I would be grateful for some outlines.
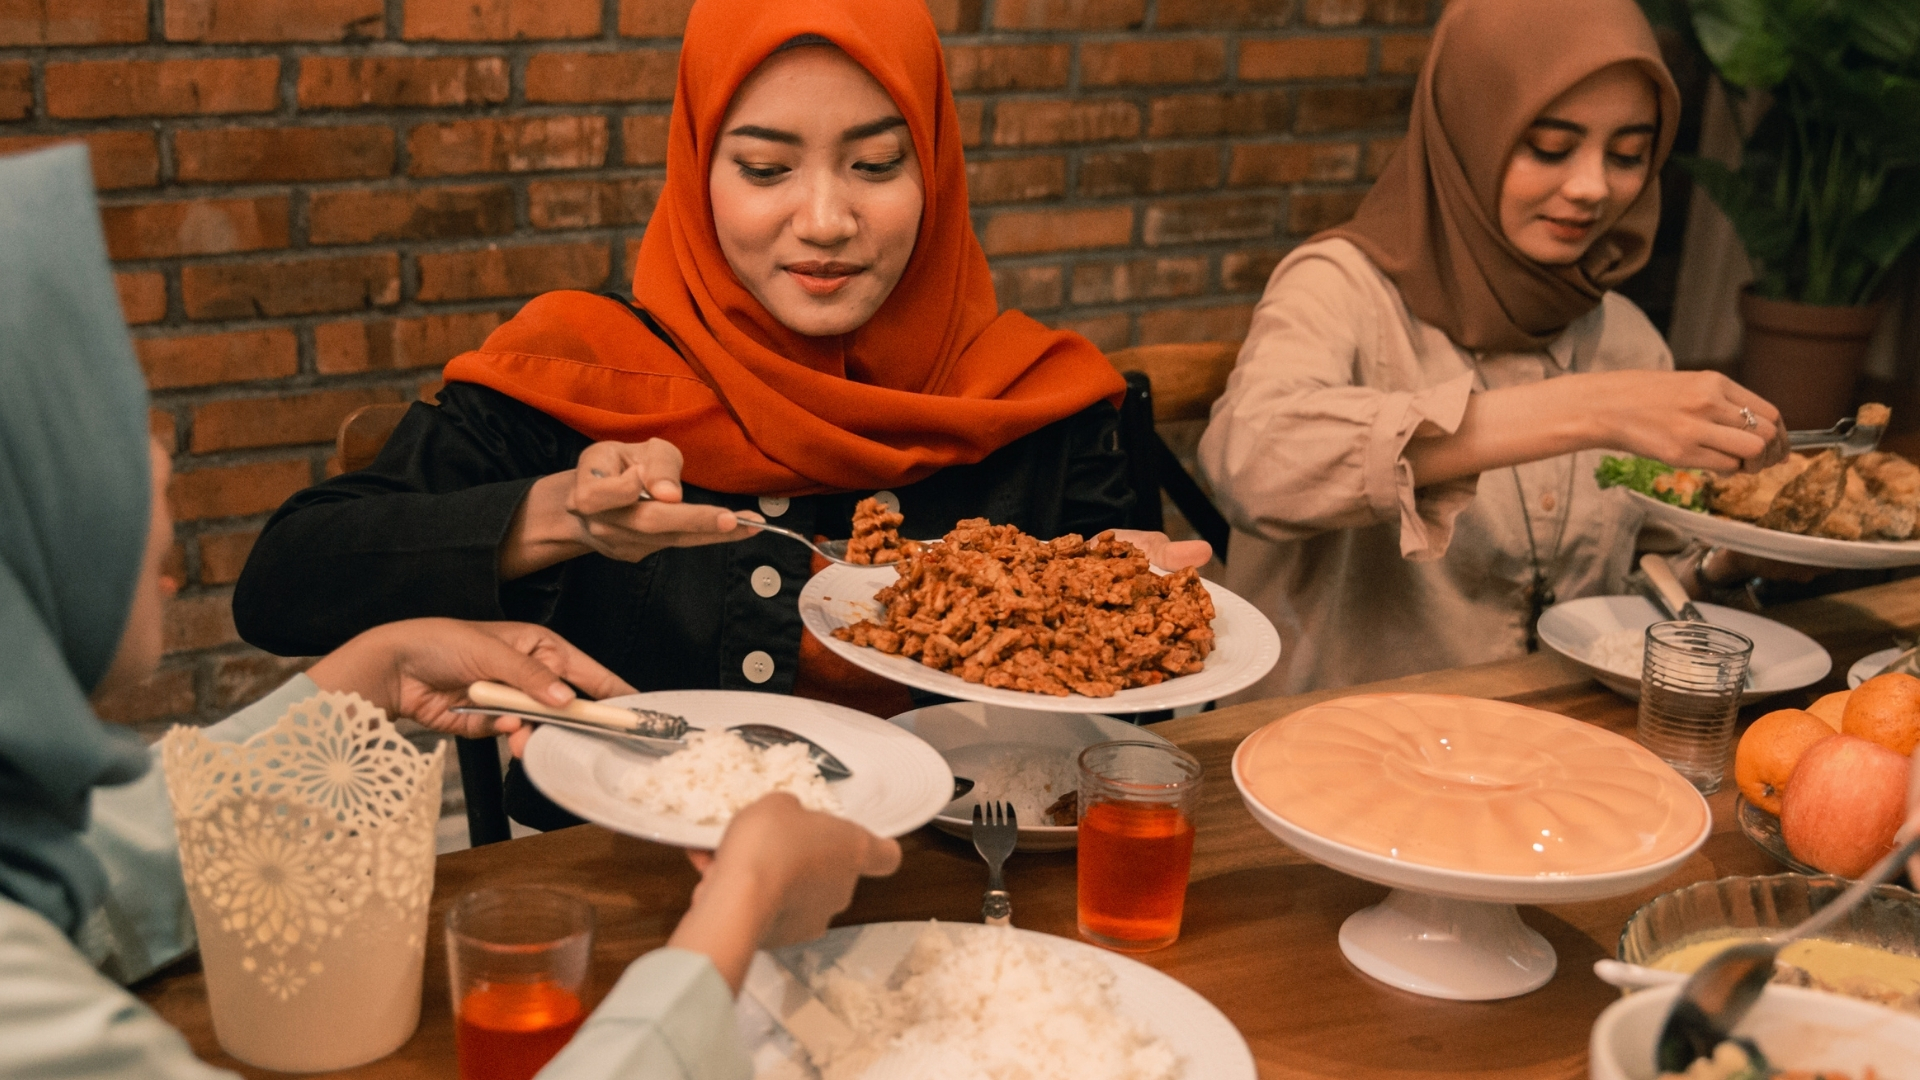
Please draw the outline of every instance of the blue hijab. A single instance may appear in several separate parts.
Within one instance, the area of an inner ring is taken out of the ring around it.
[[[94,199],[87,153],[80,146],[0,159],[0,894],[34,910],[73,936],[102,900],[107,880],[99,863],[81,841],[95,785],[123,783],[142,775],[150,759],[136,737],[101,723],[87,698],[107,672],[122,636],[143,558],[151,489],[145,390],[121,316]]]

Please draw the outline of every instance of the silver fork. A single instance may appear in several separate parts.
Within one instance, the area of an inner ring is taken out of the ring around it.
[[[1005,887],[1002,869],[1005,861],[1015,848],[1017,840],[1017,813],[1008,802],[977,803],[973,810],[972,835],[976,849],[987,863],[990,871],[989,885],[984,897],[982,911],[984,921],[989,925],[1010,926],[1011,907],[1010,896]]]
[[[844,566],[856,566],[863,565],[850,562],[846,557],[849,540],[828,541],[824,545],[816,543],[801,533],[776,525],[760,521],[748,521],[743,519],[742,523],[752,528],[781,536],[801,543],[832,563]],[[639,490],[636,501],[650,501],[654,498],[644,487]],[[606,478],[608,474],[599,470],[590,470],[595,477]]]

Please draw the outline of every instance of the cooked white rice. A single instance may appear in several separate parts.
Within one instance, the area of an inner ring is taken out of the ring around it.
[[[1637,678],[1641,675],[1644,664],[1644,628],[1624,628],[1602,635],[1589,646],[1586,659],[1589,664],[1626,677]]]
[[[1011,803],[1021,827],[1048,826],[1046,812],[1060,797],[1077,789],[1077,770],[1070,751],[1039,748],[997,751],[977,778],[971,796],[976,802],[1003,801]]]
[[[1183,1075],[1182,1064],[1165,1041],[1119,1013],[1112,972],[1099,962],[1057,951],[1006,928],[970,927],[957,943],[936,924],[923,932],[886,986],[874,986],[832,967],[814,981],[816,994],[862,1038],[820,1067],[823,1080],[1175,1080]]]
[[[808,809],[838,814],[843,806],[809,758],[805,744],[789,743],[759,749],[729,730],[689,732],[686,748],[651,762],[638,763],[618,782],[618,793],[653,813],[706,825],[725,825],[734,813],[776,790],[791,793]]]

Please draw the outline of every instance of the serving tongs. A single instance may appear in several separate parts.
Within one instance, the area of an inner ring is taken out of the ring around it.
[[[685,734],[703,729],[692,726],[681,716],[645,708],[619,706],[577,698],[559,709],[542,703],[523,692],[502,684],[483,681],[470,684],[467,695],[474,705],[454,707],[452,713],[492,717],[513,716],[536,723],[552,725],[632,742],[663,754],[686,748]],[[797,742],[807,747],[809,758],[827,781],[851,778],[853,772],[830,752],[808,738],[773,724],[744,724],[727,728],[751,745],[762,748]]]
[[[1891,411],[1884,405],[1868,404],[1861,407],[1857,416],[1842,419],[1830,429],[1793,431],[1787,432],[1790,449],[1801,450],[1836,448],[1842,457],[1854,457],[1875,450],[1885,433]]]

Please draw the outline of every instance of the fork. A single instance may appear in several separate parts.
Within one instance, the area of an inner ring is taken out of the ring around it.
[[[863,566],[846,559],[849,540],[836,540],[818,544],[801,533],[768,522],[743,520],[741,524],[751,528],[775,534],[801,543],[832,563],[843,566]],[[643,486],[638,493],[635,501],[651,501],[653,497]],[[591,470],[592,475],[599,478],[605,478],[610,475],[600,470]]]
[[[976,849],[990,867],[989,886],[984,897],[982,911],[985,924],[1009,927],[1011,912],[1010,894],[1005,889],[1002,869],[1005,861],[1015,848],[1017,840],[1017,813],[1011,804],[996,801],[976,804],[973,809],[972,836]]]

